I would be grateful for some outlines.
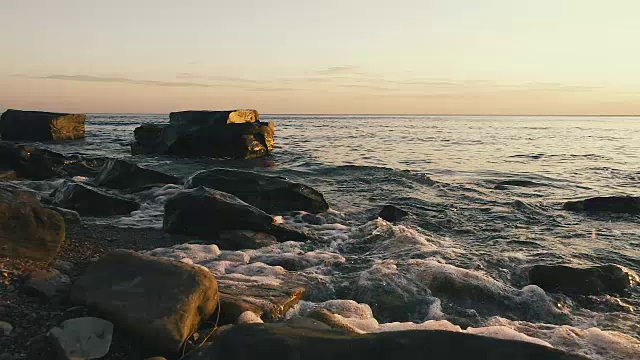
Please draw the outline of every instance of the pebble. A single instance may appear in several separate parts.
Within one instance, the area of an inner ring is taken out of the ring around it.
[[[13,330],[13,326],[10,324],[6,322],[2,321],[0,321],[0,336],[10,336],[10,335]]]

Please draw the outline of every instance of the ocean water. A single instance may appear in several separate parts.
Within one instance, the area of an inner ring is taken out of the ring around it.
[[[640,215],[588,215],[563,211],[564,201],[599,195],[640,195],[640,117],[568,117],[263,115],[260,119],[276,123],[276,149],[270,157],[252,160],[189,159],[129,154],[134,128],[143,122],[167,123],[168,115],[126,115],[96,114],[88,117],[86,140],[47,146],[61,152],[124,158],[148,167],[183,176],[211,167],[232,167],[279,175],[311,185],[324,193],[332,208],[311,225],[299,213],[279,214],[286,223],[313,231],[325,241],[309,245],[286,243],[270,248],[221,257],[219,252],[197,248],[159,249],[160,255],[206,265],[213,273],[253,276],[266,281],[284,282],[292,274],[321,281],[324,285],[311,292],[311,298],[292,310],[291,316],[319,307],[330,309],[362,332],[414,327],[455,329],[497,336],[526,337],[598,359],[640,359],[640,288],[622,296],[589,297],[580,301],[527,285],[526,269],[533,264],[566,264],[580,266],[615,263],[640,273]],[[163,202],[181,187],[170,185],[138,194],[143,208],[130,216],[86,221],[107,222],[124,227],[161,227]],[[412,213],[399,224],[391,224],[375,217],[384,204],[394,204]],[[285,257],[301,259],[312,265],[302,270],[288,271],[277,265]],[[388,292],[396,302],[379,296]]]

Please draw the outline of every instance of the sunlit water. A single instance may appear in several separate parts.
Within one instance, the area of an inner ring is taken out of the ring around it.
[[[562,210],[563,201],[597,195],[640,195],[640,118],[624,117],[485,117],[449,116],[262,116],[262,120],[275,121],[277,150],[267,158],[248,161],[199,159],[153,156],[131,156],[129,152],[134,128],[144,122],[167,123],[167,115],[93,115],[87,120],[87,140],[50,146],[62,152],[126,158],[146,166],[182,176],[207,168],[225,166],[278,174],[312,185],[324,193],[333,211],[322,216],[334,227],[320,227],[302,222],[296,214],[285,214],[285,221],[314,231],[332,242],[317,248],[346,257],[349,267],[331,268],[331,280],[340,296],[340,285],[378,266],[397,266],[401,274],[407,260],[434,260],[487,275],[512,289],[521,289],[526,283],[526,266],[541,263],[560,263],[574,265],[619,264],[640,272],[640,215],[590,215],[571,213]],[[606,330],[616,330],[640,339],[640,294],[637,290],[618,300],[635,308],[636,312],[586,309],[561,296],[552,295],[553,300],[562,303],[569,318],[559,322],[582,328],[595,327]],[[105,220],[120,226],[158,227],[162,222],[162,202],[180,188],[171,186],[140,195],[146,197],[142,209],[131,216]],[[377,211],[383,204],[394,204],[411,212],[411,217],[395,226],[375,219]],[[548,319],[522,318],[505,308],[504,312],[492,310],[489,315],[509,317],[513,320],[552,322]],[[503,181],[514,181],[523,186],[504,185]],[[418,317],[410,320],[421,322],[427,319]]]

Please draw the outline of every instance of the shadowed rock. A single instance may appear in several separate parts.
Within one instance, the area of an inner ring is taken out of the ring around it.
[[[622,196],[610,196],[608,197],[597,197],[576,201],[571,201],[564,204],[564,209],[572,211],[597,212],[628,213],[626,214],[640,214],[640,197]]]
[[[538,286],[549,292],[560,292],[569,294],[588,295],[596,295],[610,293],[620,293],[636,285],[640,282],[640,277],[631,270],[618,265],[609,264],[605,265],[582,268],[573,267],[565,265],[535,265],[529,271],[529,277],[530,283]]]
[[[66,299],[71,285],[71,279],[66,275],[54,269],[50,269],[46,270],[38,270],[28,274],[22,289],[27,295],[39,297],[46,299],[50,299],[57,298]]]
[[[399,221],[410,214],[408,212],[393,205],[385,205],[382,209],[378,215],[378,217],[390,222],[394,222]]]
[[[182,182],[178,177],[170,175],[157,171],[141,167],[135,164],[119,159],[110,159],[104,165],[94,180],[94,185],[115,189],[128,189],[137,188],[149,185],[158,184],[178,184]]]
[[[72,182],[67,182],[62,188],[57,190],[52,194],[54,204],[60,207],[74,210],[84,216],[103,216],[126,215],[140,208],[140,204],[135,201],[119,196],[107,193],[84,184]]]
[[[3,140],[18,141],[37,141],[68,140],[83,139],[85,136],[85,125],[86,115],[80,114],[69,114],[34,111],[26,111],[9,109],[0,116],[0,134]]]

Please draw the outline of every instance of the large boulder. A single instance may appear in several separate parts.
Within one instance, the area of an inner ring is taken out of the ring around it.
[[[80,215],[87,216],[94,216],[98,217],[103,216],[126,215],[140,208],[140,204],[133,200],[102,191],[81,183],[72,182],[68,182],[62,186],[62,188],[57,190],[52,194],[54,204],[60,207],[77,211]]]
[[[268,175],[247,171],[219,168],[210,170],[201,171],[191,176],[185,183],[185,188],[193,188],[202,186],[232,194],[244,201],[269,213],[274,213],[292,211],[304,211],[314,213],[326,211],[329,207],[322,194],[316,190],[306,185],[290,181],[283,177]]]
[[[82,114],[73,114],[57,113],[34,111],[26,111],[9,109],[0,116],[0,134],[3,140],[18,141],[37,141],[68,140],[83,139],[85,136],[85,125],[86,115]]]
[[[597,295],[611,293],[620,293],[636,285],[640,282],[640,277],[636,273],[629,269],[618,265],[609,264],[582,268],[563,265],[535,265],[529,271],[529,277],[530,283],[536,285],[549,292],[560,292],[569,294],[584,295]]]
[[[280,240],[304,241],[308,239],[308,235],[299,231],[277,224],[272,216],[259,209],[244,202],[233,195],[200,186],[196,188],[180,191],[166,201],[163,225],[164,230],[170,233],[183,234],[213,238],[217,237],[218,233],[225,230],[249,230],[268,233],[273,235]]]
[[[569,354],[554,348],[522,341],[499,339],[459,332],[439,331],[408,331],[388,332],[360,335],[346,335],[343,331],[339,331],[301,324],[281,323],[283,324],[244,324],[235,326],[223,332],[212,342],[187,355],[187,360],[242,359],[303,359],[307,360],[334,359],[356,359],[377,360],[400,359],[439,359],[514,360],[561,360],[586,359],[580,356]]]
[[[576,201],[569,201],[564,204],[564,209],[572,211],[597,212],[625,213],[630,214],[640,214],[640,197],[624,196],[609,196],[607,197],[597,197]]]
[[[144,125],[134,130],[135,141],[132,145],[132,154],[139,154],[157,153],[184,156],[203,156],[223,158],[231,157],[236,158],[252,158],[266,155],[273,150],[274,142],[274,123],[265,123],[257,121],[258,115],[255,110],[236,110],[234,111],[191,111],[175,112],[170,114],[170,124],[166,126],[150,125]]]
[[[128,189],[137,188],[149,185],[158,184],[177,184],[182,182],[180,178],[157,171],[141,167],[135,164],[119,159],[110,159],[104,165],[93,182],[95,185],[115,189]]]
[[[106,254],[88,268],[86,273],[74,283],[71,292],[72,301],[98,310],[104,317],[143,341],[152,348],[169,352],[175,352],[179,350],[187,338],[198,328],[201,323],[212,315],[218,302],[217,280],[205,269],[180,262],[152,257],[125,250],[116,250]]]

